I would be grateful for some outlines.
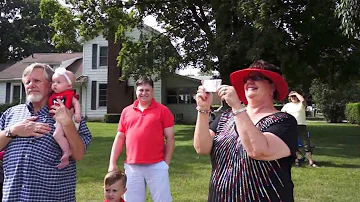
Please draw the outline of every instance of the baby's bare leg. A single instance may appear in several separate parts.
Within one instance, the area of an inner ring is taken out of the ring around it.
[[[69,157],[71,156],[71,152],[70,147],[68,141],[65,136],[64,133],[62,126],[58,121],[56,124],[56,128],[53,135],[54,137],[54,138],[59,145],[63,152],[63,154],[60,161],[61,161],[60,164],[57,165],[58,169],[62,169],[66,167],[69,163]]]

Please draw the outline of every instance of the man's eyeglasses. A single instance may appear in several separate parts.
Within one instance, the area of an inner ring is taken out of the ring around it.
[[[272,81],[266,77],[262,75],[250,75],[252,76],[248,76],[243,79],[244,84],[245,83],[250,79],[254,81],[258,81],[267,80],[271,83],[272,83]]]

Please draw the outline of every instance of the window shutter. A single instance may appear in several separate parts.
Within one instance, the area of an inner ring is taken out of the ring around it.
[[[97,60],[98,56],[97,52],[98,46],[97,44],[93,44],[92,47],[92,69],[97,69]]]
[[[91,110],[96,110],[96,104],[97,94],[96,96],[97,90],[97,83],[96,81],[92,81],[91,92]]]
[[[10,95],[11,87],[11,83],[6,83],[6,92],[5,103],[10,103]]]

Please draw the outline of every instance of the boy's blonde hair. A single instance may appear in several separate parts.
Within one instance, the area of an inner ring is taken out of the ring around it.
[[[125,172],[121,171],[112,171],[108,173],[107,173],[104,179],[104,185],[111,185],[119,181],[122,181],[125,187],[126,185],[127,178]]]

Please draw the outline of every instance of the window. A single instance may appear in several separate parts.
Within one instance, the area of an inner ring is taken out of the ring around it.
[[[168,89],[167,92],[167,103],[170,104],[176,104],[177,102],[177,94],[176,89]]]
[[[99,47],[99,66],[108,66],[108,47],[104,46],[103,47]]]
[[[107,106],[107,84],[99,84],[99,94],[98,101],[99,107],[106,106]]]
[[[12,87],[11,102],[14,103],[25,103],[26,97],[25,93],[25,89],[21,89],[23,88],[21,84],[13,84]]]
[[[195,97],[196,93],[196,89],[194,88],[179,88],[177,89],[167,89],[167,104],[192,104],[196,103]]]

